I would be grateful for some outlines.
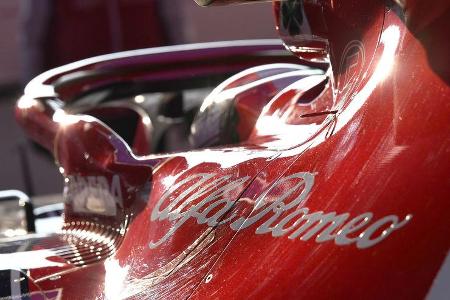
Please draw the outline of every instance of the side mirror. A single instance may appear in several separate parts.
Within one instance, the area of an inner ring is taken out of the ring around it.
[[[274,9],[276,20],[276,27],[286,47],[293,53],[305,62],[314,63],[327,63],[329,59],[328,29],[325,21],[326,17],[324,12],[323,1],[295,0],[281,0],[279,1],[273,1]]]
[[[4,191],[0,191],[0,237],[11,237],[35,232],[35,219],[33,211],[33,207],[29,197],[23,192],[16,190],[6,190]]]

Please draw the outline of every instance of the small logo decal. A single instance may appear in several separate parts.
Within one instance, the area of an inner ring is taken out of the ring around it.
[[[356,84],[359,80],[362,74],[363,68],[365,64],[365,50],[364,46],[362,42],[358,40],[353,40],[347,44],[342,54],[340,63],[339,70],[340,77],[338,87],[341,93],[345,95],[349,92],[353,92]]]

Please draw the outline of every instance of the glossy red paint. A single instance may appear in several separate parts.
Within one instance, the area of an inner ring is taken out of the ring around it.
[[[296,64],[270,64],[251,68],[239,73],[228,79],[211,92],[204,101],[191,127],[191,139],[195,148],[228,144],[233,144],[247,141],[262,111],[269,103],[273,98],[286,88],[301,79],[314,75],[323,75],[323,71]]]
[[[264,107],[249,137],[234,145],[169,154],[136,155],[119,135],[91,116],[70,114],[62,102],[52,102],[56,94],[39,97],[38,81],[54,88],[64,101],[75,101],[79,93],[102,84],[121,81],[121,64],[140,60],[139,56],[114,62],[116,72],[97,77],[71,76],[78,68],[61,69],[47,79],[35,81],[18,104],[17,117],[32,137],[52,150],[67,179],[65,227],[61,234],[34,240],[33,249],[51,249],[54,259],[43,260],[43,266],[30,267],[21,259],[27,252],[11,254],[17,261],[17,268],[28,269],[29,278],[44,291],[62,288],[63,298],[195,298],[340,298],[424,298],[431,293],[433,282],[450,248],[449,211],[449,123],[450,114],[448,77],[433,66],[426,57],[430,49],[419,40],[404,17],[404,9],[395,3],[373,2],[369,4],[353,1],[318,1],[328,32],[319,31],[328,42],[322,53],[331,66],[326,75],[309,75],[281,89]],[[149,62],[160,62],[161,68],[151,73],[131,72],[125,77],[159,81],[184,78],[186,70],[162,64],[175,56],[194,65],[201,75],[237,71],[251,62],[222,65],[226,48],[163,53],[148,57]],[[289,217],[296,212],[303,216],[315,214],[327,227],[311,227],[295,236],[302,224]],[[294,34],[288,41],[295,41],[295,53],[306,60],[303,41]],[[84,65],[85,70],[105,69],[109,62]],[[204,53],[217,53],[217,65],[212,67]],[[280,17],[280,5],[298,1],[275,1],[275,12]],[[84,188],[91,192],[81,199],[85,206],[77,204]],[[443,28],[427,26],[431,32]]]

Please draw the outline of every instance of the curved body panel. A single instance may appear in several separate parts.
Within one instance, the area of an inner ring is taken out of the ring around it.
[[[427,58],[427,49],[411,32],[399,6],[373,8],[373,21],[357,34],[346,32],[340,41],[337,35],[329,38],[331,67],[326,74],[312,74],[280,88],[262,109],[248,137],[236,144],[179,153],[137,156],[115,132],[93,116],[71,114],[63,105],[27,93],[33,101],[18,106],[18,117],[33,137],[53,151],[66,181],[65,197],[66,201],[64,231],[53,236],[32,240],[30,248],[36,251],[0,255],[0,259],[14,259],[19,262],[15,268],[10,264],[7,269],[27,269],[28,277],[43,291],[61,290],[66,299],[123,298],[181,299],[228,298],[274,299],[297,298],[388,298],[438,299],[447,295],[441,284],[449,281],[439,275],[448,272],[448,258],[450,247],[449,206],[450,90],[444,73],[436,71]],[[41,255],[42,264],[26,267],[24,257]],[[32,120],[42,125],[47,131],[28,126]],[[300,57],[304,50],[302,43],[298,49]],[[279,2],[275,1],[275,12],[279,11]]]

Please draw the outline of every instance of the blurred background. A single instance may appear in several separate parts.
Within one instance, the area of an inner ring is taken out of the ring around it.
[[[46,70],[81,59],[107,53],[166,45],[225,40],[277,37],[273,23],[271,3],[207,8],[198,7],[192,0],[3,0],[0,4],[0,190],[15,189],[21,190],[33,197],[52,194],[61,194],[63,186],[63,179],[54,164],[51,157],[30,142],[16,124],[13,114],[13,107],[24,86],[30,79]]]

